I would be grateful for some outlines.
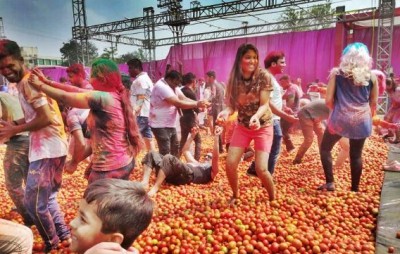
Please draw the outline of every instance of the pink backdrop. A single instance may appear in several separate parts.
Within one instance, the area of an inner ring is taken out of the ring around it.
[[[334,67],[335,63],[334,54],[335,32],[334,28],[315,31],[298,32],[259,36],[248,38],[242,38],[184,45],[178,45],[171,47],[170,51],[166,59],[152,63],[156,70],[153,79],[157,79],[161,77],[165,71],[166,63],[170,64],[177,69],[177,61],[183,62],[183,72],[192,72],[199,76],[204,76],[208,70],[215,70],[217,74],[217,79],[226,82],[233,63],[237,48],[243,43],[252,43],[259,49],[260,59],[260,65],[263,66],[263,61],[268,52],[275,50],[283,50],[286,56],[287,66],[285,73],[289,74],[292,78],[301,77],[303,81],[303,86],[317,79],[326,83],[330,69]],[[372,27],[354,30],[353,38],[353,42],[359,41],[365,43],[376,58],[376,52],[377,30],[373,31]],[[392,64],[395,75],[399,75],[400,69],[400,47],[393,43],[392,50]],[[400,41],[400,26],[394,27],[393,41]],[[149,71],[149,63],[145,63],[144,68]],[[374,49],[371,46],[374,40]]]
[[[283,50],[286,56],[287,66],[285,73],[289,74],[293,78],[301,77],[303,81],[303,88],[305,88],[306,84],[317,79],[326,83],[330,69],[335,65],[334,53],[335,33],[335,28],[321,30],[301,32],[286,33],[216,41],[173,46],[165,59],[148,63],[144,63],[144,70],[149,72],[150,63],[154,71],[150,73],[154,82],[164,75],[167,64],[171,64],[174,69],[178,69],[178,62],[183,63],[183,73],[192,72],[199,77],[204,76],[208,70],[215,70],[217,75],[217,79],[221,81],[226,82],[233,64],[237,48],[243,43],[252,43],[259,49],[260,59],[260,66],[263,67],[263,61],[268,52],[275,50]],[[363,28],[354,30],[353,41],[359,41],[365,43],[373,54],[375,59],[376,51],[377,30],[373,31],[372,28]],[[392,56],[392,64],[395,74],[399,76],[400,68],[400,47],[393,43]],[[62,76],[66,76],[65,67],[58,68],[46,68],[45,73],[56,81]],[[400,42],[400,26],[394,27],[393,42]],[[128,73],[128,69],[126,64],[119,65],[121,71]],[[374,42],[374,48],[370,47]]]

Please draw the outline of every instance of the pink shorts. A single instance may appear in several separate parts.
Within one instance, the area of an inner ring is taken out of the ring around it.
[[[257,130],[251,130],[239,124],[235,126],[230,143],[230,147],[236,147],[247,148],[252,140],[254,140],[254,147],[256,151],[261,151],[270,153],[272,143],[273,139],[273,125],[268,126],[264,126]]]

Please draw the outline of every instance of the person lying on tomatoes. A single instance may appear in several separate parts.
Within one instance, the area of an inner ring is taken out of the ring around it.
[[[156,179],[154,184],[151,188],[148,193],[149,196],[154,196],[164,181],[173,185],[181,185],[193,183],[196,184],[206,184],[212,181],[218,173],[219,169],[219,150],[218,141],[219,136],[222,132],[222,127],[216,125],[213,138],[214,140],[213,150],[212,154],[207,154],[204,162],[200,162],[194,159],[193,155],[190,152],[190,146],[194,136],[196,135],[199,130],[197,127],[193,128],[182,150],[182,154],[185,158],[187,162],[183,162],[178,158],[169,154],[163,156],[159,152],[152,151],[146,154],[142,160],[143,170],[144,171],[142,183],[146,188],[149,184],[149,180],[152,170],[155,170],[156,175]]]

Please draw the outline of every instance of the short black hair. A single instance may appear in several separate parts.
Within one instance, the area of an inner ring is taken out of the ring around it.
[[[134,59],[130,59],[127,63],[127,65],[138,69],[141,71],[143,70],[142,64],[141,60],[137,58],[132,58]]]
[[[106,178],[97,180],[88,185],[84,193],[83,197],[88,204],[93,204],[97,206],[96,210],[96,214],[102,222],[101,232],[105,234],[119,232],[124,236],[121,246],[126,249],[130,247],[136,238],[147,228],[151,221],[155,204],[153,200],[148,195],[142,184],[138,182],[119,179]]]
[[[177,80],[182,80],[182,75],[180,74],[181,73],[175,70],[172,70],[166,73],[164,78],[166,79]]]
[[[182,78],[182,85],[184,86],[192,83],[194,79],[195,80],[196,80],[196,76],[191,72],[189,72],[185,74]]]
[[[211,70],[209,71],[205,74],[209,77],[213,77],[216,78],[216,74],[215,71]]]
[[[11,56],[15,59],[21,60],[23,61],[22,55],[21,54],[21,50],[18,44],[14,41],[6,39],[2,39],[1,41],[0,39],[0,59],[2,59],[6,57]]]

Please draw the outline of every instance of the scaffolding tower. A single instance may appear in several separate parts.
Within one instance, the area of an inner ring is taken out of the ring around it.
[[[378,69],[384,72],[388,75],[392,72],[391,62],[392,48],[392,39],[394,19],[395,0],[380,0],[379,9],[378,32],[377,52],[376,65]]]
[[[0,19],[0,39],[4,39],[6,38],[4,30],[3,20],[1,16]]]
[[[79,40],[81,48],[80,49],[81,60],[83,65],[87,64],[89,62],[88,45],[88,37],[86,17],[85,2],[85,0],[72,0],[73,14],[74,26],[72,29],[73,38]]]
[[[377,49],[376,64],[376,68],[384,72],[387,76],[393,72],[391,64],[392,46],[392,39],[394,19],[395,0],[380,0],[379,7],[378,33]],[[377,112],[380,114],[386,114],[388,107],[388,97],[386,93],[378,98]]]

